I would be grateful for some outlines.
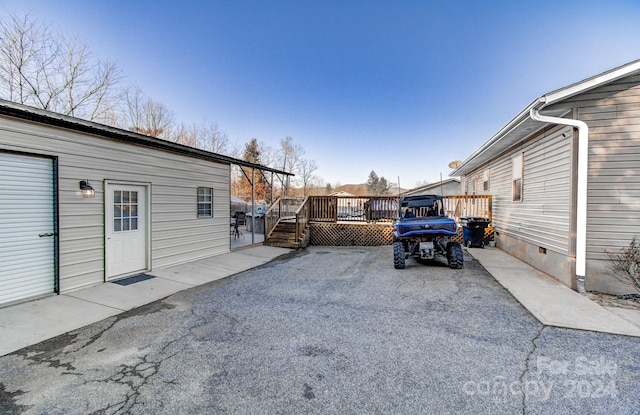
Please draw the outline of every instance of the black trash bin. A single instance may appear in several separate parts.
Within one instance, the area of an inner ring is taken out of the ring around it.
[[[467,247],[477,247],[484,248],[484,238],[485,230],[490,223],[490,219],[481,217],[461,217],[460,220],[463,227],[463,244]]]

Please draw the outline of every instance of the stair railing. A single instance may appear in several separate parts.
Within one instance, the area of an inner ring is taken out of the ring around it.
[[[281,211],[282,199],[280,196],[269,208],[265,213],[264,218],[265,218],[264,237],[265,242],[271,234],[275,228],[281,216]]]
[[[281,219],[297,219],[297,214],[306,202],[308,198],[282,196],[278,198],[265,213],[265,241],[268,239]],[[307,223],[309,219],[309,215],[307,213]]]
[[[307,196],[297,210],[295,214],[296,218],[296,242],[300,242],[304,232],[310,220],[311,216],[311,209],[310,198]]]

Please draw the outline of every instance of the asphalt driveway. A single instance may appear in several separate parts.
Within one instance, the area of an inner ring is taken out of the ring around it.
[[[394,270],[391,247],[312,247],[252,270],[184,292],[0,358],[0,413],[41,414],[218,414],[295,414],[308,413],[337,414],[500,413],[609,414],[638,413],[640,398],[640,339],[616,335],[543,327],[478,264],[466,255],[463,270],[450,270],[445,263],[419,264],[409,260],[405,270]]]

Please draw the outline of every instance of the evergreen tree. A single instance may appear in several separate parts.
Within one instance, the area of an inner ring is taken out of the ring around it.
[[[376,188],[376,195],[388,195],[389,193],[390,184],[388,182],[385,177],[382,176],[378,181]]]
[[[369,177],[367,183],[367,192],[372,195],[376,195],[378,190],[379,178],[376,173],[372,170],[369,175]]]
[[[384,195],[389,195],[389,190],[390,186],[391,186],[387,180],[384,176],[380,177],[372,170],[369,176],[367,183],[367,190],[368,194],[377,196]]]
[[[270,193],[269,183],[264,176],[258,169],[253,172],[255,196],[256,200],[267,200]],[[252,138],[245,146],[243,159],[248,162],[261,165],[261,153],[260,146],[256,138]],[[251,196],[251,183],[243,174],[242,181],[242,185],[243,193],[247,196]],[[249,179],[252,177],[252,168],[244,168],[244,170]]]

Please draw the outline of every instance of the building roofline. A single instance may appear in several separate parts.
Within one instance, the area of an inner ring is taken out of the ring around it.
[[[523,133],[523,124],[528,123],[526,138],[546,127],[547,123],[536,122],[536,128],[532,128],[528,122],[531,121],[530,114],[531,109],[540,110],[545,107],[562,101],[590,90],[633,74],[640,71],[640,59],[639,59],[559,89],[552,91],[537,98],[487,141],[476,150],[457,168],[450,173],[450,177],[463,175],[476,168],[483,163],[498,155],[498,153],[491,151],[503,140],[511,134],[515,132]],[[565,111],[561,116],[567,115]]]
[[[437,181],[429,183],[425,185],[410,189],[404,192],[405,193],[413,192],[414,191],[418,191],[432,187],[447,184],[451,182],[456,182],[460,183],[459,179],[454,177],[450,177],[452,178],[445,179],[441,181]]]
[[[472,161],[491,150],[492,147],[506,136],[512,131],[516,129],[529,118],[529,111],[541,102],[539,98],[531,103],[514,118],[504,126],[493,136],[472,153],[469,157],[463,161],[461,165],[448,174],[451,177],[460,176],[467,173],[469,169],[466,168]]]
[[[556,103],[592,89],[620,79],[640,70],[640,59],[638,59],[591,77],[556,90],[550,92],[544,95],[545,105],[550,105]]]
[[[149,136],[77,118],[0,99],[0,116],[10,117],[85,133],[116,141],[152,148],[196,158],[228,164],[233,164],[283,175],[294,176],[292,173],[249,162],[228,156],[199,149]]]

